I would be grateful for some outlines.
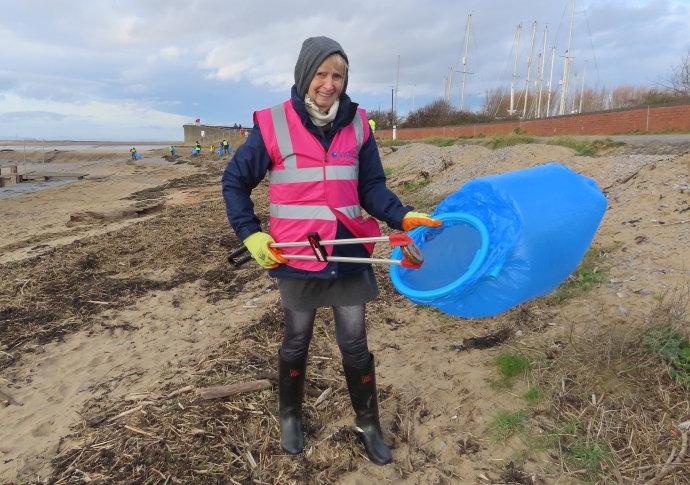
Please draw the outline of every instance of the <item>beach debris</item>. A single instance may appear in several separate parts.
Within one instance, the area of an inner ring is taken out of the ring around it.
[[[265,379],[240,383],[224,386],[217,386],[197,389],[196,393],[203,399],[212,399],[230,396],[247,392],[251,392],[256,390],[265,389],[273,387],[273,383]]]
[[[136,207],[133,206],[108,212],[87,211],[79,212],[70,215],[70,219],[65,226],[69,227],[73,227],[79,224],[85,223],[106,222],[122,219],[139,217],[161,211],[167,201],[161,200],[156,202]]]

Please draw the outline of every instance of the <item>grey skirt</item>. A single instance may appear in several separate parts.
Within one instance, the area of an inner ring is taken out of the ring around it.
[[[341,278],[329,279],[312,278],[308,279],[292,278],[277,278],[277,283],[283,306],[293,311],[305,311],[312,310],[322,307],[347,306],[361,305],[373,300],[377,297],[379,293],[374,272],[370,265],[365,271],[356,275]]]

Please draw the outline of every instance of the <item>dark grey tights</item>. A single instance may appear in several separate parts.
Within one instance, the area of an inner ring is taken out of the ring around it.
[[[338,306],[333,308],[335,322],[336,340],[341,352],[344,364],[357,368],[365,368],[371,360],[368,348],[365,321],[365,305],[359,305],[355,306]],[[301,360],[307,357],[309,346],[313,333],[316,310],[302,311],[295,311],[284,307],[285,321],[285,332],[280,354],[283,359],[290,362]]]

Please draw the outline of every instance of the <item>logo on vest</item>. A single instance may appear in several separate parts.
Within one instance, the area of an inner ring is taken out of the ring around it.
[[[335,152],[335,151],[331,153],[332,158],[339,158],[337,157],[348,159],[353,159],[357,157],[357,153],[353,151]]]

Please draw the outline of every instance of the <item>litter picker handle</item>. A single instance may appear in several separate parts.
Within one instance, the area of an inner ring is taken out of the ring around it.
[[[246,246],[242,245],[241,247],[231,252],[227,257],[228,262],[234,267],[237,268],[249,261],[253,259],[252,255],[248,254],[241,257],[237,257],[248,251]]]

